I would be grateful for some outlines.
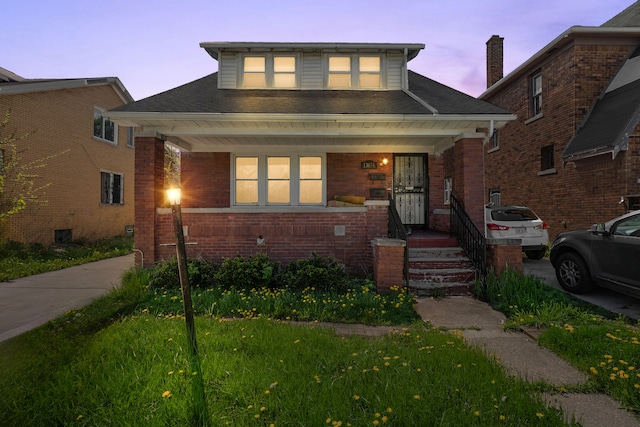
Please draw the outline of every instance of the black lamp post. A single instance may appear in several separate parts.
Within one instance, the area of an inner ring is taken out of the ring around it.
[[[181,289],[183,300],[188,341],[191,372],[193,374],[194,414],[196,425],[204,426],[209,424],[209,419],[204,390],[203,378],[200,366],[200,361],[198,356],[193,308],[188,273],[187,264],[186,249],[183,230],[181,210],[181,189],[172,188],[167,190],[167,196],[172,210],[174,227],[176,239],[176,251]]]

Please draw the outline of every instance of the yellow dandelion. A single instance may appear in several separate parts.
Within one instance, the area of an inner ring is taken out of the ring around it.
[[[383,416],[381,419],[383,423],[386,423],[388,421],[388,417],[387,416]]]
[[[377,426],[378,425],[380,424],[379,419],[378,421],[377,419],[373,421],[373,425]]]
[[[355,400],[359,400],[360,398],[360,396],[358,395],[354,395],[353,398]]]
[[[480,415],[480,411],[474,411],[474,416],[476,416],[476,417]]]
[[[83,415],[77,415],[79,416],[75,419],[77,420],[81,420],[83,417]]]
[[[544,416],[545,415],[539,412],[535,414],[537,415],[536,416],[539,418],[543,418]]]
[[[386,410],[387,413],[392,413],[393,411],[391,407],[388,407]]]
[[[260,409],[261,412],[264,412],[266,409],[266,407],[262,406]]]
[[[331,418],[327,418],[326,421],[327,424],[331,423]]]
[[[500,415],[499,418],[502,422],[503,421],[507,418],[503,415]]]
[[[169,371],[168,374],[169,375],[173,375],[173,371]]]
[[[162,395],[163,398],[170,398],[172,396],[171,392],[167,390],[168,391],[163,392]]]
[[[420,395],[414,395],[414,399],[419,400],[421,398]]]

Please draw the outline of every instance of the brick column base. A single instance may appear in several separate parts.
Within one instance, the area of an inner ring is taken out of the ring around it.
[[[522,252],[521,239],[488,239],[487,242],[486,258],[487,264],[487,269],[493,269],[496,275],[500,274],[508,267],[513,270],[520,272],[523,272]]]
[[[383,238],[377,238],[373,240],[374,260],[374,280],[376,287],[378,293],[389,291],[392,286],[402,287],[403,282],[404,255],[406,243],[404,240]]]

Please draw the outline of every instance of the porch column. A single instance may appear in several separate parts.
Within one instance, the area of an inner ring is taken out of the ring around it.
[[[522,250],[521,239],[488,239],[487,244],[486,257],[488,269],[493,269],[496,275],[500,275],[507,267],[518,272],[523,272]]]
[[[406,241],[399,239],[377,238],[373,240],[374,260],[374,280],[376,287],[378,293],[387,292],[393,286],[403,287],[403,281],[404,256]]]
[[[453,193],[462,203],[467,213],[479,230],[484,230],[484,168],[483,145],[483,134],[466,134],[461,136],[456,140],[454,149],[455,173],[453,181]]]
[[[155,249],[156,207],[162,206],[165,200],[164,189],[164,141],[156,137],[135,137],[135,216],[134,247],[143,253],[136,252],[135,265],[139,267],[153,267],[156,258]],[[141,257],[144,256],[144,263]]]

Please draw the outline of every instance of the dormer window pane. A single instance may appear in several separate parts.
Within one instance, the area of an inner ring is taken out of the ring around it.
[[[296,87],[296,64],[295,57],[274,57],[274,67],[273,86],[277,88],[289,88]]]
[[[244,57],[244,87],[257,88],[262,88],[266,87],[266,76],[265,57]]]
[[[344,56],[336,56],[334,57],[329,57],[329,65],[328,86],[331,88],[349,88],[351,85],[351,58]]]
[[[380,57],[360,57],[359,60],[359,88],[380,88],[380,72],[381,68],[380,61]]]
[[[296,70],[295,65],[295,57],[274,57],[274,71],[277,73],[295,73]]]
[[[329,72],[345,72],[349,73],[351,69],[350,62],[350,57],[329,57]]]

